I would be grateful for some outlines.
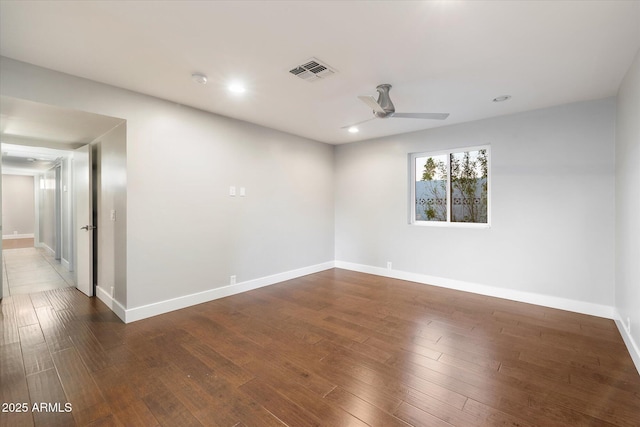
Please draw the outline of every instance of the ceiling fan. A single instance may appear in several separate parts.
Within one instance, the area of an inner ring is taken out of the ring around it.
[[[446,119],[449,115],[449,113],[399,113],[395,112],[395,108],[389,96],[389,92],[392,86],[389,84],[381,84],[376,87],[379,94],[377,101],[373,96],[358,96],[359,99],[373,109],[374,117],[363,121],[342,127],[343,128],[351,128],[359,124],[378,118],[406,118],[419,119],[442,120]]]

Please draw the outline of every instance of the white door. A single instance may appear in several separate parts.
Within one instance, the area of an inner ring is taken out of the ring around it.
[[[75,201],[74,205],[75,243],[75,257],[76,285],[79,290],[89,296],[93,296],[93,239],[94,231],[92,208],[92,175],[91,148],[89,144],[75,150],[73,158],[74,190]]]

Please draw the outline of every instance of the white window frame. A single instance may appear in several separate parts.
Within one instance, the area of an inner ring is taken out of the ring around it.
[[[490,144],[456,148],[444,150],[413,153],[409,153],[409,224],[417,226],[438,227],[486,228],[491,228],[491,204],[492,182],[491,166],[492,158]],[[451,182],[450,159],[450,154],[480,150],[487,150],[487,223],[451,222]],[[416,173],[416,158],[440,156],[445,154],[447,159],[446,163],[448,172],[446,185],[447,197],[447,221],[424,221],[416,220]]]

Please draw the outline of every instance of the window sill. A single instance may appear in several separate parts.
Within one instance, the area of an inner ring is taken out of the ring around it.
[[[487,223],[469,223],[453,222],[431,221],[414,221],[409,224],[410,226],[427,227],[452,228],[460,228],[483,229],[487,229],[491,228],[491,225]]]

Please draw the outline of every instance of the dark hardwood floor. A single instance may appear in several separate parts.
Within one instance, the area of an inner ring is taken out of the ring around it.
[[[0,384],[2,406],[0,425],[5,426],[268,426],[640,426],[640,378],[612,320],[335,269],[125,325],[98,300],[87,298],[73,288],[6,297],[1,303]],[[15,404],[26,403],[27,412],[15,412]]]

